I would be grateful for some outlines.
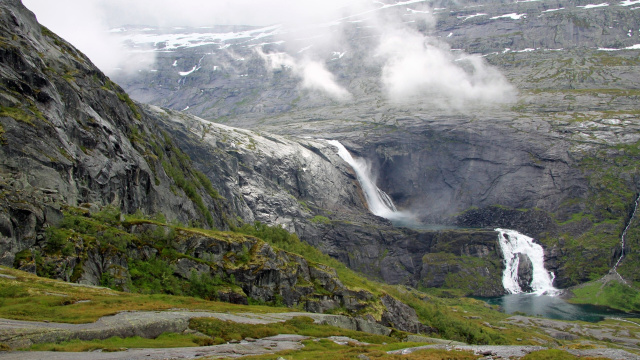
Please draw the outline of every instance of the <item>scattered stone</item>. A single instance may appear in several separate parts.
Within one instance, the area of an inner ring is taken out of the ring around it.
[[[351,344],[359,346],[367,346],[371,345],[371,344],[359,341],[348,337],[342,336],[333,336],[326,338],[328,339],[339,345],[347,345]]]

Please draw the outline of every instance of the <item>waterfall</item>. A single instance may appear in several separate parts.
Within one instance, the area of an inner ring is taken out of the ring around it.
[[[621,236],[621,254],[619,258],[613,268],[613,271],[617,273],[617,269],[620,263],[624,256],[625,240],[626,235],[628,230],[637,211],[639,202],[640,200],[640,193],[635,200],[635,205],[634,210]]]
[[[544,253],[543,248],[539,245],[534,243],[532,238],[513,230],[501,229],[495,229],[499,234],[499,242],[503,255],[505,267],[503,275],[503,286],[508,293],[514,294],[523,292],[518,282],[518,269],[520,258],[519,253],[528,257],[532,265],[532,276],[531,287],[534,294],[541,295],[555,295],[558,291],[553,285],[554,274],[546,270],[544,266]]]
[[[392,220],[404,216],[398,212],[391,199],[386,193],[377,187],[370,173],[369,165],[363,159],[354,159],[349,152],[339,141],[333,140],[326,141],[338,149],[338,155],[346,162],[350,165],[356,174],[358,180],[364,193],[366,201],[370,211],[374,214]]]

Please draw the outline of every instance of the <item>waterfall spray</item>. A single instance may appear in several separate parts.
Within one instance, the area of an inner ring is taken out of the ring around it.
[[[503,274],[503,286],[508,293],[515,294],[523,292],[518,282],[518,276],[519,254],[527,256],[531,262],[533,270],[531,286],[534,294],[541,295],[554,295],[559,292],[553,285],[554,274],[546,270],[544,266],[544,253],[543,248],[539,245],[534,243],[532,238],[513,230],[501,229],[495,229],[499,234],[499,242],[503,255],[505,267]]]
[[[391,220],[395,220],[404,217],[402,213],[398,212],[391,199],[387,194],[376,186],[371,176],[369,166],[366,162],[361,159],[354,159],[349,152],[339,141],[333,140],[326,141],[338,149],[338,155],[351,166],[355,173],[364,193],[366,201],[370,211],[374,214]]]
[[[640,194],[636,197],[634,209],[630,218],[621,236],[621,254],[619,258],[613,268],[613,272],[617,273],[617,269],[620,263],[624,256],[625,240],[628,229],[629,229],[637,211],[639,202],[640,200]]]

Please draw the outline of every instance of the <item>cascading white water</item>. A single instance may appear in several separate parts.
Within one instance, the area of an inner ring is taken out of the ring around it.
[[[394,220],[404,216],[397,210],[389,196],[383,191],[378,188],[375,184],[370,173],[369,165],[363,159],[354,159],[346,148],[338,140],[327,140],[328,143],[334,146],[338,149],[338,155],[352,167],[363,190],[369,209],[373,214],[392,220]]]
[[[640,196],[639,194],[637,198],[636,198],[634,210],[622,234],[621,239],[621,254],[619,258],[613,268],[613,271],[617,273],[617,268],[619,265],[624,256],[625,240],[627,232],[637,211],[639,202],[640,200]]]
[[[553,285],[554,274],[546,270],[544,266],[544,253],[543,248],[539,245],[534,243],[532,238],[513,230],[503,229],[498,228],[494,230],[499,233],[499,241],[503,256],[505,265],[505,269],[503,275],[503,286],[507,292],[513,294],[522,293],[523,291],[518,283],[518,272],[519,258],[518,253],[528,257],[532,264],[532,278],[531,287],[534,294],[541,295],[555,295],[559,292]]]

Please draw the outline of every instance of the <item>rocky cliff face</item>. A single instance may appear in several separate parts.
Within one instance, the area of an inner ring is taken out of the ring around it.
[[[171,52],[159,53],[154,71],[134,77],[116,77],[136,98],[187,112],[218,122],[282,135],[340,139],[353,154],[369,160],[378,176],[378,185],[389,194],[400,208],[410,210],[426,223],[453,224],[466,227],[504,227],[517,229],[538,239],[546,248],[549,268],[556,273],[556,286],[565,287],[605,274],[621,253],[619,238],[639,188],[637,169],[639,133],[636,106],[638,94],[634,87],[640,76],[637,71],[639,13],[626,2],[595,5],[585,1],[523,2],[472,1],[441,4],[388,7],[383,10],[391,17],[398,14],[425,37],[424,44],[445,43],[448,49],[481,55],[514,86],[515,101],[501,105],[442,106],[441,102],[425,97],[420,103],[399,103],[390,101],[381,85],[382,59],[368,56],[368,50],[376,48],[379,35],[355,24],[345,24],[340,30],[348,41],[334,44],[338,52],[318,46],[315,54],[354,97],[345,103],[303,87],[299,77],[291,67],[271,70],[261,55],[232,41],[192,47],[173,47]],[[444,284],[441,274],[461,266],[460,259],[428,258],[437,263],[425,271],[421,266],[426,250],[418,255],[404,249],[427,249],[415,236],[396,230],[371,231],[361,223],[347,219],[351,224],[300,224],[294,229],[304,239],[354,267],[393,282],[417,282],[421,274],[433,274],[423,280],[431,284]],[[622,274],[636,280],[637,229],[631,237]],[[288,52],[309,46],[286,38],[286,43],[263,46],[264,53]],[[430,11],[436,20],[432,28],[423,21],[419,12]],[[387,247],[392,255],[391,260],[377,260]],[[261,38],[242,40],[253,45],[266,42]],[[279,41],[276,32],[266,38]],[[196,71],[183,74],[197,64]]]
[[[244,235],[184,229],[175,234],[177,224],[227,230],[238,225],[238,218],[247,222],[257,220],[294,229],[314,222],[311,207],[327,212],[364,208],[353,177],[322,141],[292,141],[281,137],[255,136],[251,132],[208,124],[203,121],[135,103],[124,91],[95,68],[88,59],[65,41],[38,24],[34,16],[17,0],[0,2],[0,214],[0,263],[71,281],[117,287],[144,286],[144,276],[160,276],[156,285],[168,289],[182,288],[166,279],[193,281],[193,286],[218,285],[216,277],[231,287],[206,296],[234,302],[260,301],[302,306],[313,312],[340,308],[371,317],[382,323],[409,331],[429,331],[408,307],[389,296],[378,298],[366,290],[353,290],[342,284],[333,268],[308,261],[301,256],[279,250],[256,238]],[[196,170],[189,156],[175,144],[179,142],[196,159],[203,172]],[[124,215],[133,213],[139,220],[155,216],[162,220],[127,221]],[[319,186],[335,182],[332,192]],[[205,145],[190,147],[197,138]],[[167,131],[176,132],[175,141]]]
[[[196,221],[208,226],[226,227],[224,217],[230,212],[198,183],[189,197],[186,193],[185,181],[194,181],[196,175],[188,172],[188,158],[142,116],[139,108],[122,89],[107,78],[84,56],[63,40],[38,24],[33,16],[16,1],[3,2],[1,17],[0,104],[0,144],[1,203],[0,222],[2,226],[0,263],[10,266],[16,253],[34,244],[38,239],[37,231],[44,225],[59,222],[62,207],[86,204],[97,206],[111,204],[127,212],[141,211],[150,214],[162,212],[169,218],[185,222]],[[169,161],[173,172],[165,171],[163,161]],[[184,181],[180,185],[175,179],[177,172],[182,175]]]

